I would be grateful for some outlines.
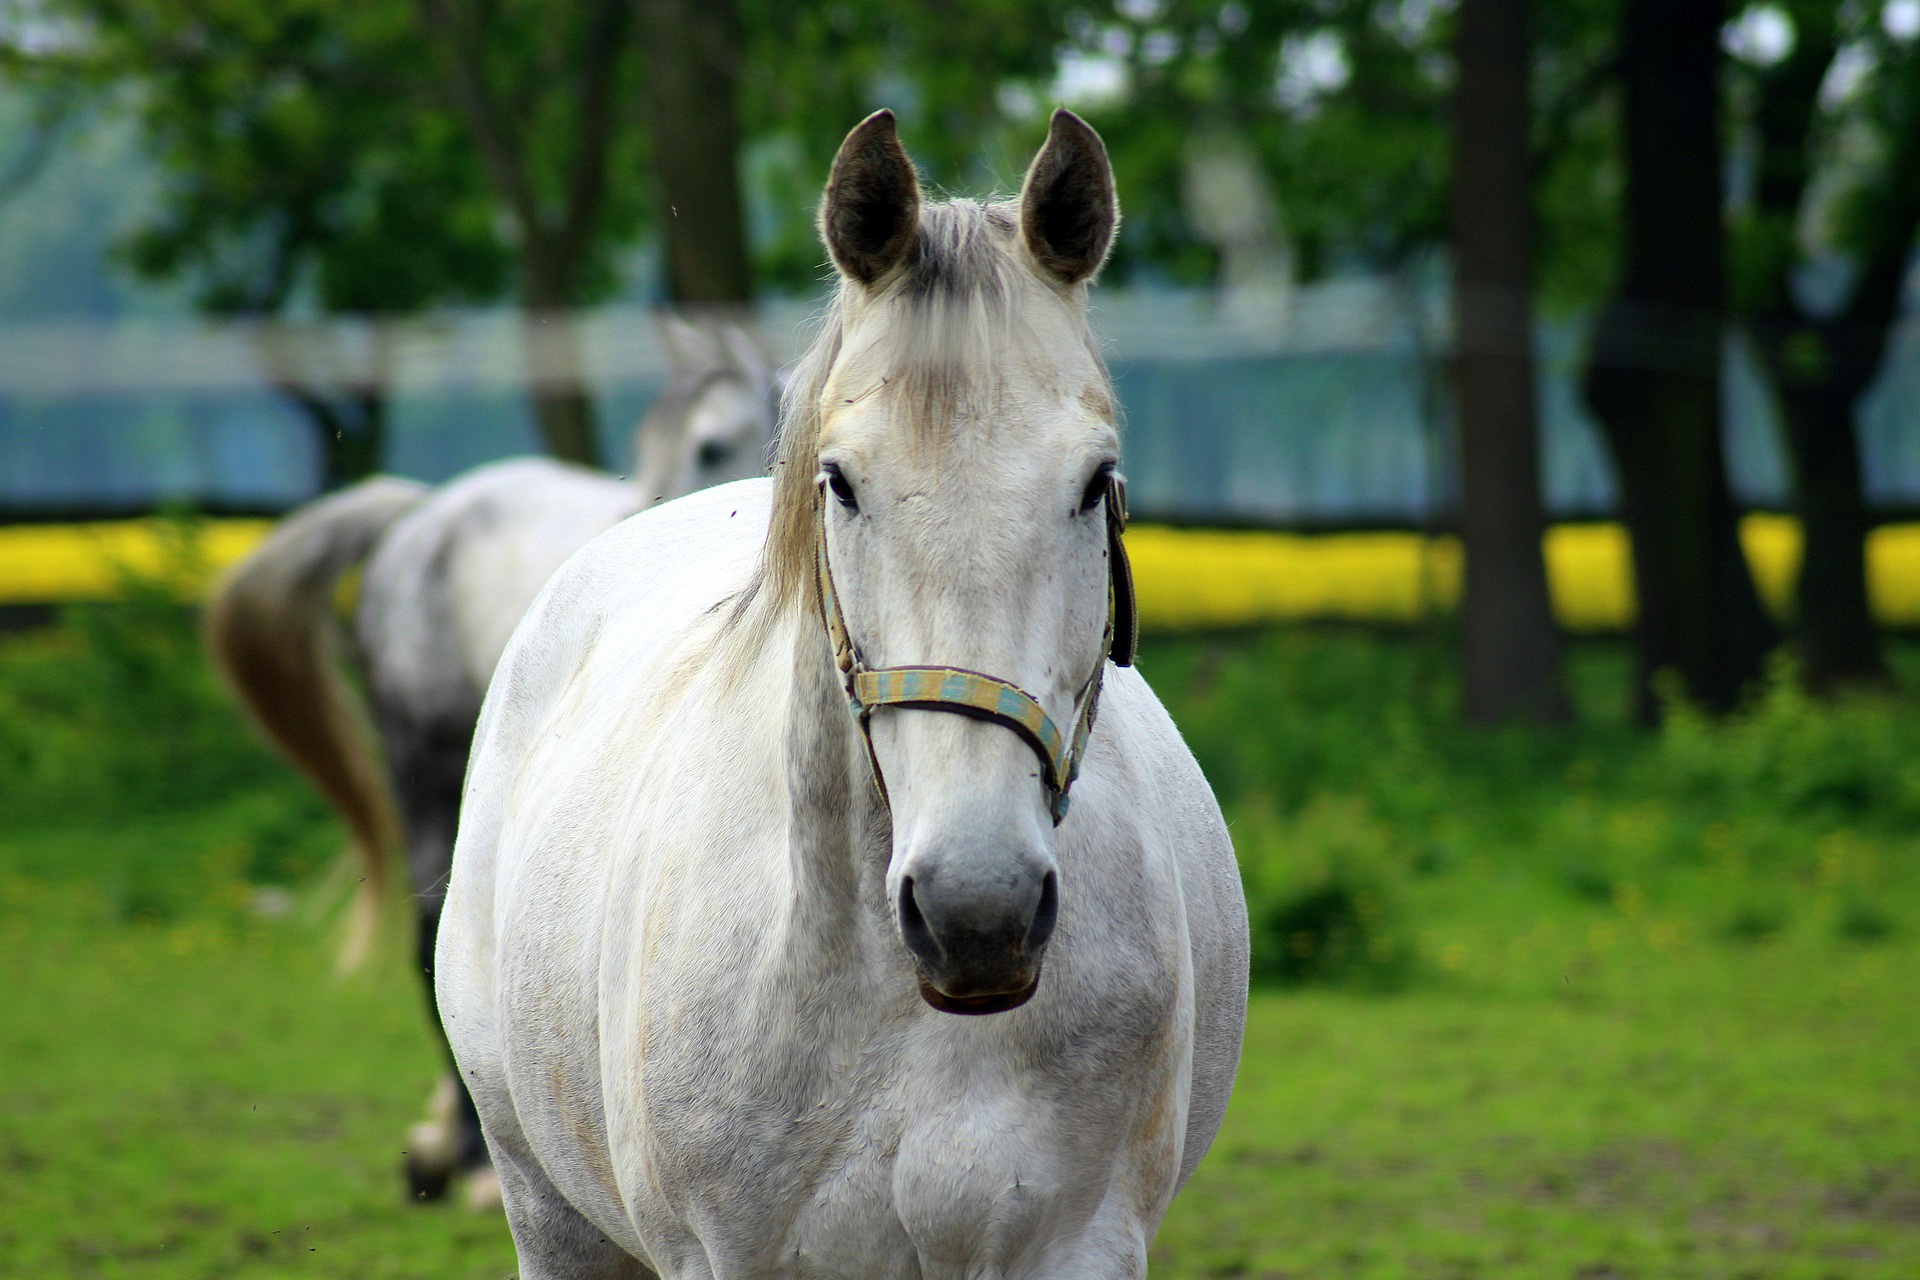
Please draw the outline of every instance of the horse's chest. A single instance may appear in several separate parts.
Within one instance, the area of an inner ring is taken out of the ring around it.
[[[1064,1133],[1062,1119],[1039,1100],[1003,1090],[963,1091],[947,1098],[918,1097],[907,1087],[859,1098],[839,1096],[832,1087],[811,1109],[776,1119],[763,1098],[743,1105],[762,1122],[743,1127],[741,1110],[658,1105],[634,1156],[652,1173],[635,1214],[655,1221],[665,1256],[696,1248],[718,1275],[802,1277],[859,1276],[882,1280],[1015,1274],[1033,1241],[1074,1233],[1096,1210],[1114,1162],[1115,1133]]]
[[[931,1036],[922,1025],[860,1035],[828,1016],[810,1026],[765,1016],[753,1038],[709,1024],[690,1036],[683,1009],[679,1028],[643,1051],[630,1098],[609,1093],[609,1129],[629,1201],[627,1209],[666,1275],[682,1274],[671,1259],[695,1259],[684,1274],[726,1276],[855,1276],[909,1280],[1047,1274],[1048,1241],[1065,1248],[1091,1230],[1119,1175],[1136,1170],[1171,1194],[1172,1142],[1144,1136],[1139,1099],[1153,1095],[1152,1079],[1171,1078],[1164,1041],[1143,1042],[1116,1075],[1063,1063],[1039,1068],[1022,1046],[967,1039],[980,1028],[939,1018]],[[1184,1108],[1166,1092],[1163,1136],[1177,1131]]]

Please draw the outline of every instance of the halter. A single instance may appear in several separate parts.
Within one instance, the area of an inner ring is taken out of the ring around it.
[[[875,787],[883,803],[891,803],[871,736],[871,715],[879,707],[941,711],[997,723],[1014,732],[1033,749],[1041,764],[1056,827],[1068,813],[1070,787],[1077,776],[1096,715],[1106,660],[1129,667],[1137,649],[1137,615],[1133,581],[1122,537],[1127,518],[1124,479],[1110,475],[1105,495],[1109,562],[1109,610],[1100,659],[1076,698],[1071,737],[1064,735],[1036,698],[1011,682],[964,668],[936,665],[868,667],[847,630],[834,587],[827,553],[824,512],[817,494],[816,507],[820,517],[816,559],[822,614],[852,714],[860,727]]]

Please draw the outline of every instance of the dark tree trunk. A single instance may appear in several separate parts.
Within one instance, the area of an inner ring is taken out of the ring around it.
[[[1879,369],[1896,318],[1904,261],[1867,265],[1886,278],[1863,280],[1851,303],[1836,319],[1820,320],[1807,315],[1792,296],[1783,268],[1775,305],[1756,314],[1751,325],[1760,362],[1774,388],[1792,468],[1796,506],[1803,530],[1803,554],[1795,594],[1796,629],[1803,674],[1810,687],[1827,692],[1845,684],[1881,682],[1889,678],[1869,597],[1866,570],[1866,544],[1871,525],[1865,497],[1855,409]]]
[[[644,96],[664,243],[666,288],[670,302],[683,307],[742,305],[752,301],[753,284],[738,168],[741,143],[738,102],[742,36],[733,0],[641,0],[639,32],[644,62]]]
[[[1797,629],[1804,675],[1812,687],[1825,690],[1840,684],[1884,680],[1887,676],[1868,596],[1865,551],[1870,524],[1862,489],[1862,473],[1854,412],[1860,390],[1844,385],[1781,386],[1780,400],[1794,473],[1797,505],[1804,533],[1803,553],[1796,590]]]
[[[328,493],[379,472],[384,455],[388,405],[383,391],[368,388],[341,396],[330,396],[304,384],[284,377],[278,380],[280,390],[306,414],[321,448],[321,489]]]
[[[589,466],[598,466],[596,417],[573,316],[601,228],[612,152],[624,120],[615,86],[629,35],[632,0],[584,0],[571,15],[557,5],[555,21],[580,21],[580,60],[558,84],[565,87],[557,96],[575,111],[561,197],[557,205],[541,192],[534,145],[520,115],[550,84],[500,86],[489,77],[486,7],[417,0],[419,18],[442,56],[447,96],[464,118],[499,198],[517,225],[521,250],[523,330],[533,415],[547,450],[555,457]]]
[[[1529,0],[1464,0],[1458,20],[1452,220],[1456,346],[1453,375],[1459,418],[1466,580],[1463,643],[1466,714],[1476,722],[1564,720],[1569,711],[1560,672],[1559,636],[1552,617],[1542,546],[1543,526],[1532,341],[1532,221],[1529,155],[1530,91]]]
[[[597,438],[596,407],[586,387],[577,334],[569,313],[546,313],[529,316],[527,322],[536,334],[531,343],[539,352],[535,359],[537,373],[530,400],[545,450],[555,458],[590,467],[601,465]]]
[[[1865,555],[1869,521],[1864,499],[1855,409],[1878,372],[1899,307],[1900,287],[1920,210],[1920,189],[1911,173],[1920,154],[1920,130],[1910,118],[1894,131],[1868,206],[1867,231],[1854,245],[1861,276],[1852,296],[1837,314],[1817,317],[1795,296],[1791,277],[1801,261],[1797,234],[1816,161],[1813,133],[1820,90],[1839,51],[1841,32],[1837,9],[1796,13],[1796,38],[1788,57],[1759,73],[1754,125],[1758,145],[1756,194],[1746,230],[1741,299],[1761,366],[1775,393],[1792,468],[1805,548],[1796,588],[1796,627],[1804,676],[1815,689],[1887,678],[1867,589]]]
[[[326,456],[327,466],[326,489],[332,490],[368,477],[380,470],[383,458],[387,424],[387,402],[383,392],[363,391],[349,397],[350,412],[342,417],[351,419],[351,425],[338,432]]]
[[[560,273],[541,268],[536,254],[528,254],[530,265],[523,303],[523,337],[534,419],[547,452],[555,458],[594,468],[600,465],[595,407],[588,385],[575,318],[566,287],[554,278]]]
[[[1621,512],[1631,540],[1637,603],[1635,712],[1648,723],[1659,716],[1658,677],[1671,670],[1682,692],[1711,711],[1730,711],[1757,677],[1777,636],[1759,601],[1738,536],[1738,516],[1728,486],[1723,452],[1721,370],[1725,299],[1719,35],[1725,12],[1719,0],[1624,0],[1618,61],[1624,108],[1624,227],[1620,282],[1597,322],[1585,376],[1585,395],[1602,426],[1619,482]]]

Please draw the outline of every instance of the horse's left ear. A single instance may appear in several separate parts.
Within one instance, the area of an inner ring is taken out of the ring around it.
[[[1021,228],[1028,249],[1039,268],[1066,284],[1075,284],[1097,273],[1110,248],[1119,217],[1111,168],[1103,142],[1093,128],[1072,112],[1060,107],[1052,117],[1049,136],[1027,172],[1020,199]]]

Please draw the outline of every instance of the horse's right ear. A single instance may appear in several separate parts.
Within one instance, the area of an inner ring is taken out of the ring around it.
[[[918,228],[920,195],[916,171],[899,141],[894,113],[882,108],[855,127],[844,140],[835,159],[819,214],[820,234],[840,272],[861,284],[872,285],[906,259],[913,247]]]

